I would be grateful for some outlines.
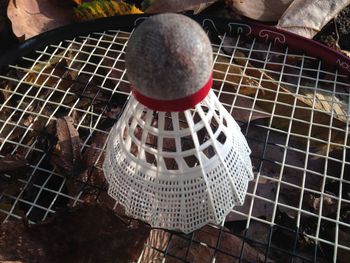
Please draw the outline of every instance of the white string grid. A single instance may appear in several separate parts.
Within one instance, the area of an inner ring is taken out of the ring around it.
[[[350,231],[350,222],[343,212],[350,206],[349,151],[348,138],[349,116],[349,78],[323,65],[321,60],[291,51],[286,47],[277,49],[271,42],[262,43],[254,38],[222,35],[220,43],[213,43],[214,57],[214,91],[221,102],[237,121],[250,146],[255,180],[250,182],[244,206],[236,208],[228,215],[225,226],[242,238],[240,254],[226,254],[234,259],[244,260],[243,248],[245,243],[253,244],[268,257],[299,259],[309,262],[315,262],[321,259],[335,260],[344,253],[350,253],[350,247],[338,234]],[[0,90],[5,95],[0,102],[0,156],[21,153],[30,163],[24,176],[15,177],[17,188],[0,188],[0,220],[5,221],[14,218],[27,217],[32,223],[44,220],[60,207],[89,201],[110,202],[112,207],[117,206],[106,195],[107,185],[104,179],[95,180],[95,174],[102,175],[103,154],[106,142],[96,145],[94,139],[97,135],[106,137],[125,105],[129,95],[129,87],[124,68],[124,52],[130,32],[112,31],[99,32],[50,45],[21,60],[18,65],[10,65],[10,72],[0,76],[1,81]],[[49,162],[55,145],[48,127],[58,118],[71,115],[82,140],[80,152],[82,156],[91,146],[98,150],[98,155],[93,164],[93,172],[72,179]],[[172,254],[169,244],[164,247],[149,246],[163,255],[183,261],[189,260],[191,245],[197,242],[192,234],[184,237],[188,242],[187,252],[181,257]],[[220,237],[229,232],[227,228],[211,226],[220,230],[217,243],[209,262],[214,261],[220,251]],[[283,246],[280,241],[281,236],[288,238],[290,244]],[[243,231],[238,231],[237,222],[241,222]],[[14,175],[4,174],[4,179],[9,180]],[[305,246],[314,252],[306,254]],[[256,234],[257,227],[264,233]],[[300,244],[300,240],[304,240],[304,248]],[[171,232],[171,237],[179,234]]]

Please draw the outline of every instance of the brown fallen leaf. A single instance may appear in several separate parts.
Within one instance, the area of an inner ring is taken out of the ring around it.
[[[19,38],[24,40],[39,34],[46,31],[71,23],[73,20],[73,10],[70,8],[65,8],[60,5],[55,1],[49,0],[10,0],[8,6],[7,10],[7,14],[12,23],[12,28],[15,35]]]
[[[145,11],[145,13],[154,13],[175,12],[179,12],[191,10],[195,11],[195,13],[199,13],[200,12],[207,7],[214,3],[218,1],[219,0],[190,0],[186,1],[178,0],[166,0],[168,1],[160,0],[155,0]]]
[[[9,154],[0,159],[0,194],[3,195],[5,194],[16,195],[24,185],[16,179],[23,178],[27,175],[28,165],[29,165],[25,157],[19,154],[13,155]],[[6,200],[1,200],[2,205],[6,205]],[[9,178],[5,175],[10,175],[11,177]],[[1,221],[1,215],[0,218]],[[5,210],[7,209],[2,209]]]
[[[50,159],[51,163],[56,167],[61,169],[67,174],[71,176],[75,176],[81,171],[82,167],[82,163],[80,151],[81,147],[81,140],[77,131],[74,126],[74,120],[70,117],[65,117],[57,119],[56,124],[56,134],[58,141]]]
[[[316,1],[312,0],[294,0],[279,19],[277,27],[297,34],[308,38],[312,38],[314,36],[332,19],[343,9],[350,3],[348,0],[336,0],[338,1],[320,0]]]
[[[4,177],[0,174],[0,194],[1,198],[0,203],[0,224],[2,224],[4,220],[8,217],[8,215],[12,213],[21,216],[25,216],[25,212],[18,205],[14,206],[14,199],[8,196],[17,196],[26,185],[18,179],[26,179],[27,174],[21,170],[17,170],[15,175],[10,178]]]
[[[270,115],[266,111],[257,105],[254,105],[252,100],[245,96],[235,95],[233,90],[232,94],[226,93],[218,93],[218,97],[220,101],[223,105],[231,114],[235,120],[239,125],[242,125],[255,120],[263,118],[266,118]],[[221,90],[219,86],[215,81],[212,87],[217,90]]]
[[[35,118],[30,114],[24,114],[24,115],[19,121],[18,118],[20,116],[19,111],[15,112],[11,110],[5,108],[1,113],[0,116],[0,139],[7,141],[10,140],[14,141],[21,136],[22,136],[25,131],[26,127],[30,126]],[[20,108],[27,106],[24,102],[22,105],[18,105],[19,109]],[[28,111],[32,111],[34,107],[29,107]]]
[[[164,230],[160,229],[152,229],[149,236],[145,243],[145,247],[142,253],[141,257],[140,262],[149,263],[160,263],[164,257],[164,254],[160,251],[164,251],[166,248],[171,236],[170,233]]]
[[[6,155],[6,156],[0,159],[0,174],[3,173],[10,173],[20,169],[25,168],[28,164],[28,163],[24,156],[18,155]]]
[[[227,262],[273,262],[267,258],[261,253],[247,243],[243,244],[243,240],[229,232],[229,230],[224,227],[222,231],[221,230],[210,226],[206,226],[193,233],[193,240],[188,252],[187,260],[191,262],[198,263],[212,262],[213,258],[218,262],[226,263]],[[186,252],[189,245],[189,240],[187,240],[178,236],[173,236],[168,250],[170,255],[175,255],[182,258],[186,255]],[[174,258],[169,257],[166,262],[179,262]],[[242,261],[238,260],[242,255]],[[217,249],[216,253],[214,252],[216,247]],[[206,246],[202,245],[206,243]]]
[[[79,200],[87,204],[99,204],[116,211],[120,215],[124,215],[124,208],[120,206],[116,206],[116,201],[107,194],[107,186],[102,167],[104,159],[104,154],[103,150],[108,134],[103,132],[96,132],[92,139],[90,147],[87,148],[83,154],[82,159],[82,164],[83,170],[78,176],[70,178],[66,183],[69,195],[73,197],[79,197]],[[76,201],[75,199],[70,199],[70,205],[74,206]]]
[[[320,235],[328,241],[331,242],[335,242],[335,236],[336,230],[338,233],[338,238],[337,243],[342,246],[349,248],[350,246],[350,237],[349,228],[345,226],[339,226],[338,228],[333,224],[329,224],[322,228],[322,231]],[[337,251],[337,258],[336,262],[342,263],[346,263],[350,262],[350,255],[349,250],[341,248],[342,247],[336,247]],[[325,250],[326,255],[330,261],[332,258],[335,247],[331,245],[326,243],[321,243],[321,247]]]
[[[341,175],[343,175],[343,179],[350,181],[350,152],[349,148],[346,148],[344,152],[344,148],[342,148],[332,152],[329,156],[331,158],[328,160],[327,173],[328,175],[340,178]],[[342,161],[345,160],[345,162]]]
[[[18,153],[14,155],[8,154],[0,159],[0,209],[3,211],[0,211],[0,225],[8,216],[11,210],[15,214],[20,216],[24,216],[25,212],[18,206],[13,206],[14,204],[13,196],[17,196],[24,188],[26,184],[25,181],[28,180],[31,169],[27,160],[22,154]]]
[[[104,198],[108,198],[106,193],[100,193],[99,189],[103,188],[105,181],[104,172],[103,174],[102,166],[104,159],[104,154],[103,150],[108,134],[106,133],[98,132],[93,135],[91,144],[89,148],[87,148],[82,157],[82,165],[84,169],[79,175],[73,178],[67,182],[68,191],[71,196],[77,196],[81,190],[83,183],[84,185],[84,190],[79,197],[79,199],[87,203],[99,203],[99,201],[104,201],[104,205],[108,205],[108,207],[112,207],[112,200],[107,200]],[[102,198],[102,200],[98,200],[97,198]],[[72,203],[75,200],[71,200]]]
[[[350,247],[350,238],[349,229],[341,227],[340,226],[339,235],[339,241],[338,239],[339,244],[348,248]],[[343,263],[350,262],[350,255],[349,250],[344,249],[342,248],[338,248],[338,258],[340,263]]]
[[[125,94],[129,94],[131,89],[129,83],[123,80],[126,76],[125,71],[125,54],[122,49],[125,47],[126,41],[130,38],[130,33],[125,32],[121,32],[121,37],[116,39],[116,50],[109,50],[102,60],[103,69],[105,72],[106,77],[114,83],[119,91],[125,92]],[[114,59],[119,56],[119,59]],[[101,45],[105,45],[103,42]]]
[[[0,88],[1,86],[0,95],[0,103],[2,104],[10,97],[11,93],[11,91],[13,88],[9,82],[10,81],[4,80],[0,82]],[[8,75],[10,75],[9,72]]]
[[[322,200],[322,214],[323,216],[327,216],[333,213],[337,212],[338,207],[338,203],[336,199],[336,197],[332,198],[328,196],[324,196],[323,198],[320,197],[316,197],[312,195],[308,194],[308,195],[304,197],[303,201],[305,202],[309,209],[313,211],[315,214],[319,212],[321,200]],[[344,206],[344,204],[341,205]]]
[[[26,85],[21,85],[19,91],[22,93],[26,93],[25,101],[29,103],[31,102],[30,96],[36,96],[45,99],[50,95],[50,101],[68,104],[70,100],[76,100],[78,96],[70,95],[65,96],[60,92],[52,92],[52,89],[63,91],[69,89],[73,92],[77,92],[82,90],[81,85],[78,81],[77,75],[77,71],[71,70],[82,66],[80,61],[84,61],[86,58],[85,54],[77,53],[78,45],[73,45],[67,50],[59,52],[46,61],[38,61],[30,68],[21,68],[16,70],[16,77],[14,78],[22,79]],[[76,56],[77,61],[73,61]],[[65,101],[61,101],[63,97]]]
[[[13,203],[8,200],[2,200],[2,201],[0,204],[0,209],[2,210],[0,213],[0,224],[1,224],[7,219],[8,215],[8,214],[12,213],[22,217],[26,216],[25,215],[25,211],[21,210],[18,206],[15,206],[13,209]],[[0,262],[2,263],[1,258],[1,254],[0,257]]]
[[[310,146],[315,152],[324,150],[325,142],[329,140],[328,136],[329,130],[328,126],[332,119],[332,126],[338,129],[332,130],[330,140],[331,144],[344,144],[346,125],[345,119],[341,117],[346,115],[338,115],[325,110],[323,104],[316,110],[312,108],[316,105],[310,105],[310,100],[305,99],[301,96],[278,84],[276,80],[258,68],[249,63],[243,75],[250,76],[250,84],[252,87],[248,93],[241,89],[242,95],[259,98],[255,103],[267,112],[275,114],[272,120],[272,126],[280,130],[288,131],[290,124],[290,119],[293,118],[290,132],[300,136],[297,137],[301,142],[306,143],[305,136],[309,136],[317,140],[310,140]],[[237,50],[234,60],[240,67],[246,67],[246,55]],[[276,99],[279,103],[274,103]],[[309,135],[309,130],[311,130],[311,134]]]
[[[320,74],[319,78],[316,78],[316,71],[319,61],[311,59],[304,59],[299,56],[291,54],[284,58],[287,60],[283,62],[284,56],[280,55],[284,51],[278,47],[274,47],[274,51],[280,54],[268,54],[267,45],[262,43],[254,43],[254,50],[263,50],[267,52],[258,52],[254,51],[250,54],[243,50],[236,53],[234,61],[238,64],[233,66],[241,68],[243,76],[248,74],[249,70],[246,71],[244,65],[248,62],[246,58],[249,57],[250,59],[246,67],[252,67],[257,69],[269,77],[262,79],[264,84],[269,81],[276,83],[281,82],[279,93],[287,91],[288,95],[293,95],[308,107],[329,115],[333,114],[334,118],[347,123],[348,111],[348,99],[347,95],[349,88],[349,79],[345,76],[336,77],[331,73],[326,73]],[[251,46],[250,40],[243,36],[241,39],[242,43],[240,45],[248,50]],[[256,71],[254,75],[249,75],[252,80],[252,84],[259,83],[261,74]],[[232,38],[225,38],[224,42],[228,42],[228,46],[234,45],[239,38],[234,37]],[[231,54],[234,50],[225,46],[224,50]],[[311,70],[304,70],[300,68],[300,65]],[[331,83],[337,79],[336,85]],[[268,61],[265,66],[264,61]]]
[[[152,230],[142,255],[141,262],[145,262],[149,263],[154,262],[164,262],[163,260],[168,263],[184,261],[186,256],[186,262],[200,263],[213,262],[214,257],[216,262],[224,263],[228,262],[274,262],[268,258],[265,260],[265,256],[257,250],[245,242],[243,246],[243,240],[229,232],[229,231],[225,226],[221,232],[220,229],[210,226],[206,226],[193,232],[193,238],[190,244],[191,236],[172,235],[164,230]],[[238,261],[242,251],[242,261]],[[162,252],[167,251],[166,257]],[[220,240],[217,244],[219,236],[220,236]]]
[[[229,8],[241,15],[247,17],[257,20],[262,21],[277,21],[288,7],[294,0],[226,0],[226,3]]]
[[[274,202],[267,202],[259,198],[253,197],[251,195],[247,195],[243,205],[234,207],[232,212],[229,213],[226,218],[226,222],[236,221],[241,220],[245,220],[248,218],[245,216],[243,216],[239,213],[243,213],[245,215],[249,215],[250,208],[253,204],[253,209],[251,215],[255,217],[261,218],[265,218],[266,220],[270,220],[273,213],[274,206]],[[267,182],[261,182],[259,181],[256,192],[255,191],[255,196],[262,197],[272,201],[274,200],[276,195],[277,183],[265,180]],[[252,193],[255,185],[255,181],[252,181],[248,186],[247,193]]]
[[[229,57],[221,53],[216,59],[213,70],[213,79],[214,77],[213,89],[217,91],[217,95],[220,101],[226,108],[240,125],[258,119],[267,117],[270,115],[264,109],[253,103],[249,96],[256,94],[256,84],[250,76],[244,74],[241,68],[233,63],[230,63]],[[214,53],[218,52],[214,47]]]
[[[49,60],[45,62],[39,61],[33,68],[29,69],[23,69],[23,72],[19,70],[17,72],[19,76],[26,74],[24,81],[30,85],[35,87],[42,88],[42,86],[49,87],[54,87],[59,82],[60,88],[69,87],[70,83],[66,83],[69,76],[69,72],[66,68],[69,61],[74,54],[71,52],[63,53],[65,52],[61,52]],[[47,93],[38,96],[44,97]],[[33,88],[33,92],[37,92],[37,90]]]
[[[281,204],[285,204],[297,208],[299,204],[302,183],[306,188],[320,191],[322,186],[322,176],[318,175],[324,168],[325,161],[322,157],[318,159],[306,158],[306,152],[296,149],[303,149],[302,144],[293,137],[289,137],[288,150],[280,145],[285,145],[287,137],[285,133],[271,130],[265,128],[269,120],[267,118],[264,125],[264,118],[250,123],[246,137],[249,146],[252,152],[251,157],[252,163],[254,170],[259,172],[259,182],[253,181],[248,185],[248,194],[243,206],[236,206],[226,219],[226,221],[244,220],[247,218],[236,212],[240,212],[248,216],[250,208],[253,204],[252,215],[256,217],[264,217],[267,221],[271,220],[275,207],[278,182],[274,180],[281,178],[282,182],[277,200]],[[292,210],[288,209],[283,206],[278,206],[279,209],[294,218],[297,214],[296,209]],[[303,197],[305,203],[309,199],[308,192],[305,191]],[[249,126],[242,126],[242,132]],[[306,169],[305,174],[302,169],[306,164]],[[283,170],[282,166],[284,155],[285,155]],[[255,183],[257,186],[255,193],[254,191]],[[271,181],[269,178],[275,178]],[[262,199],[268,199],[269,202]],[[255,195],[253,199],[251,195]]]
[[[262,244],[266,244],[268,242],[269,234],[270,236],[271,227],[270,225],[262,223],[262,222],[254,220],[251,220],[249,224],[249,228],[243,230],[243,231],[239,234],[244,235],[245,238],[256,241],[256,242],[260,242],[260,244],[255,244],[258,246]]]
[[[108,136],[108,133],[100,132],[96,132],[93,137],[92,142],[89,148],[87,148],[83,155],[83,162],[85,166],[88,170],[94,167],[102,168],[103,160],[104,162],[104,154],[103,150]]]
[[[10,221],[0,225],[0,261],[9,260],[18,260],[24,263],[29,262],[70,262],[74,263],[93,262],[119,262],[124,263],[136,261],[143,248],[144,243],[149,234],[150,228],[142,222],[136,222],[128,225],[112,211],[103,207],[94,205],[82,205],[82,206],[59,212],[52,218],[45,222],[34,225],[29,225],[23,221],[19,220]]]
[[[214,49],[215,53],[219,53],[214,67],[214,77],[216,76],[224,82],[224,92],[226,87],[232,87],[238,90],[240,94],[252,97],[266,95],[274,99],[277,95],[276,91],[278,91],[278,99],[283,99],[288,102],[290,109],[286,112],[290,112],[296,98],[299,103],[295,105],[298,107],[314,108],[316,110],[329,115],[333,114],[333,117],[343,122],[347,122],[347,115],[348,107],[347,102],[348,98],[342,94],[348,94],[348,78],[339,78],[337,86],[329,83],[335,79],[331,74],[323,76],[319,81],[315,80],[315,76],[311,72],[306,70],[302,72],[302,77],[298,77],[301,73],[299,67],[286,67],[282,68],[282,65],[299,65],[304,64],[304,67],[317,68],[317,61],[311,60],[302,61],[300,57],[289,55],[286,58],[287,63],[282,63],[283,56],[275,54],[265,55],[268,53],[266,45],[259,43],[255,44],[255,50],[266,50],[266,52],[253,52],[249,55],[246,51],[240,50],[236,51],[228,46],[234,46],[238,39],[234,37],[230,38],[226,37],[223,44],[227,46],[222,48],[226,53],[235,55],[230,62],[231,56],[219,52]],[[240,45],[248,49],[251,48],[250,40],[243,36],[240,40]],[[275,52],[283,52],[277,46]],[[329,91],[335,89],[336,95]],[[274,91],[274,97],[268,91]],[[261,63],[266,60],[270,62],[265,64]],[[281,78],[283,80],[281,85],[278,84]],[[299,109],[298,113],[303,111]]]

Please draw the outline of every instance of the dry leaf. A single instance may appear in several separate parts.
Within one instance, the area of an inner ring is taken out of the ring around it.
[[[349,229],[344,227],[340,227],[339,231],[338,229],[339,236],[338,241],[339,244],[348,248],[350,247],[350,238]],[[344,249],[342,248],[338,248],[338,258],[340,263],[345,263],[350,262],[350,255],[349,250]],[[333,233],[335,233],[334,231]]]
[[[332,19],[343,9],[350,4],[350,0],[339,0],[335,1],[325,0],[294,0],[293,2],[287,9],[279,20],[277,27],[297,34],[308,38],[312,38],[318,32]]]
[[[68,60],[73,56],[72,52],[65,53],[62,51],[45,63],[40,61],[30,70],[17,71],[19,75],[26,74],[24,81],[29,85],[35,87],[42,88],[43,86],[48,87],[56,87],[56,85],[59,81],[59,86],[62,90],[70,87],[70,71],[66,69]],[[38,96],[45,98],[51,91],[46,90],[41,92]],[[29,95],[32,93],[36,94],[38,92],[37,89],[32,89]],[[59,57],[62,55],[68,57]]]
[[[25,215],[25,211],[21,210],[18,205],[13,208],[13,203],[10,201],[11,199],[6,200],[5,197],[0,204],[0,208],[2,211],[0,214],[0,224],[2,224],[7,218],[9,213],[12,213],[22,217],[26,216]],[[3,263],[3,261],[1,261],[1,253],[0,255],[0,262]],[[8,213],[3,213],[6,211]],[[18,194],[18,192],[14,193],[17,194]],[[1,245],[1,241],[0,239],[0,243]],[[1,234],[0,237],[1,239]],[[10,187],[12,187],[11,185]],[[19,188],[18,189],[19,191]]]
[[[164,230],[160,229],[152,229],[148,238],[145,244],[145,248],[144,249],[141,257],[140,262],[149,263],[161,263],[164,256],[160,251],[164,251],[166,248],[171,236],[170,233]]]
[[[329,215],[337,212],[338,206],[337,197],[332,198],[328,196],[323,196],[323,198],[314,196],[309,194],[306,198],[305,196],[303,202],[305,202],[309,209],[310,210],[316,214],[320,213],[319,212],[321,200],[322,200],[322,215],[325,216],[329,216]],[[343,202],[342,207],[344,204]]]
[[[65,8],[60,5],[55,1],[50,0],[10,0],[8,6],[7,12],[8,16],[12,23],[12,28],[15,35],[19,38],[27,39],[34,36],[46,31],[71,23],[73,19],[73,13],[71,8]]]
[[[1,80],[0,87],[1,87],[0,94],[0,104],[2,104],[10,97],[12,88],[9,84],[8,81],[4,81],[6,80],[2,81]]]
[[[295,134],[307,136],[310,129],[310,124],[312,121],[311,133],[311,137],[327,142],[328,140],[329,125],[331,118],[333,127],[340,128],[331,132],[331,143],[343,144],[344,143],[347,118],[347,106],[337,98],[333,98],[331,94],[322,91],[322,87],[318,87],[315,103],[313,97],[314,93],[311,89],[305,88],[305,92],[300,90],[298,95],[296,95],[292,85],[283,84],[279,85],[277,79],[279,76],[272,77],[262,70],[247,62],[246,56],[243,52],[236,50],[232,63],[229,61],[230,56],[223,54],[218,55],[213,69],[214,83],[217,87],[228,94],[220,95],[225,105],[230,107],[235,100],[235,96],[231,96],[227,95],[232,93],[233,88],[241,95],[246,97],[248,96],[256,101],[253,113],[251,119],[259,119],[266,113],[269,117],[273,111],[274,115],[272,126],[281,130],[288,131],[292,114],[294,120],[290,132]],[[311,140],[311,147],[315,152],[322,153],[328,149],[327,144],[316,140]],[[299,139],[303,142],[306,142],[300,135]],[[335,146],[331,145],[331,150],[335,150]],[[292,82],[287,79],[286,82]],[[278,103],[274,103],[276,99]]]
[[[7,260],[20,260],[23,262],[65,262],[69,263],[98,262],[132,262],[136,260],[141,252],[145,241],[148,236],[150,229],[148,226],[140,222],[133,225],[128,225],[122,220],[111,210],[99,206],[83,205],[83,206],[71,209],[64,212],[60,212],[51,219],[45,222],[34,225],[28,225],[20,220],[11,221],[0,225],[0,261]]]
[[[133,5],[123,2],[118,2],[114,0],[93,0],[95,1],[87,2],[83,3],[73,10],[78,21],[85,21],[103,17],[107,17],[116,15],[139,14],[144,13]]]
[[[213,257],[216,257],[216,262],[220,262],[224,263],[229,262],[239,262],[239,259],[234,258],[242,256],[242,262],[272,262],[271,260],[267,259],[265,260],[265,256],[254,248],[245,242],[243,247],[243,240],[229,232],[229,230],[224,227],[222,231],[216,228],[208,226],[206,226],[193,233],[193,240],[187,256],[187,260],[194,263],[199,263],[212,262]],[[176,236],[172,237],[169,249],[169,254],[184,258],[185,255],[189,246],[189,240]],[[174,258],[169,257],[166,262],[179,262]],[[220,252],[218,252],[214,255],[214,248],[218,248]],[[221,233],[219,245],[218,242],[217,244],[220,233]],[[206,246],[202,245],[206,243]]]
[[[273,131],[268,128],[264,128],[270,119],[261,120],[249,123],[249,128],[246,137],[249,146],[252,152],[251,157],[253,167],[259,170],[260,177],[258,182],[252,181],[248,186],[248,192],[251,195],[247,195],[243,206],[237,206],[232,210],[240,212],[246,215],[249,214],[251,205],[253,204],[252,215],[256,217],[264,217],[267,221],[272,220],[273,211],[275,206],[276,195],[278,183],[274,180],[268,178],[281,179],[284,183],[280,185],[280,190],[277,202],[294,207],[298,207],[300,198],[301,188],[303,184],[306,188],[320,191],[322,184],[322,177],[317,174],[323,172],[325,160],[321,158],[317,159],[306,158],[306,154],[304,151],[292,150],[290,149],[301,149],[301,145],[294,137],[290,137],[288,143],[289,151],[280,146],[285,145],[287,138],[286,133]],[[235,212],[231,212],[225,221],[245,220],[247,218]],[[288,209],[283,206],[278,206],[279,210],[286,213],[291,217],[295,217],[297,213],[294,210]],[[306,162],[307,171],[305,173],[296,167],[305,167],[305,160]],[[306,203],[309,198],[308,193],[304,193],[303,200]],[[285,165],[281,174],[284,153],[285,157],[284,161]],[[242,131],[245,132],[246,126],[242,126]],[[256,192],[253,191],[257,182]],[[263,200],[262,198],[270,200],[270,202]],[[254,194],[254,198],[250,197]]]
[[[93,167],[97,167],[101,168],[104,159],[104,155],[103,151],[108,135],[108,133],[100,132],[95,132],[90,147],[86,149],[86,150],[83,155],[83,161],[87,169],[91,169]]]
[[[98,132],[94,134],[90,147],[86,149],[83,155],[82,162],[84,169],[77,177],[67,182],[68,191],[71,196],[77,196],[81,189],[82,183],[85,184],[84,192],[78,197],[83,201],[87,203],[98,203],[97,197],[99,194],[99,189],[103,187],[105,180],[104,174],[102,170],[102,166],[104,159],[104,154],[103,150],[108,134],[106,133]],[[105,193],[101,193],[99,197],[104,197]],[[111,203],[109,199],[107,203]],[[74,200],[71,200],[72,205]]]
[[[56,120],[56,131],[58,142],[51,157],[51,163],[57,167],[62,169],[66,174],[73,176],[79,173],[82,167],[81,162],[82,164],[80,151],[81,145],[81,140],[77,131],[74,126],[74,120],[70,117],[65,117]]]
[[[330,242],[334,242],[336,230],[338,237],[337,244],[349,248],[350,246],[350,235],[348,227],[342,226],[340,225],[337,229],[334,224],[329,224],[324,227],[323,227],[322,231],[325,239],[326,240]],[[342,263],[346,263],[350,262],[350,255],[349,250],[338,247],[336,247],[337,251],[337,258],[336,262]],[[326,257],[327,255],[329,260],[332,260],[334,246],[322,242],[321,245],[322,249],[325,249],[326,255]]]
[[[10,195],[11,196],[16,196],[21,190],[24,184],[19,179],[26,180],[28,175],[29,166],[27,161],[24,156],[19,154],[13,155],[8,154],[3,158],[0,159],[0,194],[2,197],[0,204],[0,208],[5,211],[10,211],[12,208],[12,204],[13,200],[11,198],[7,200],[6,196]],[[6,215],[0,213],[0,224],[5,219]],[[17,206],[15,211],[21,214]],[[8,177],[9,174],[12,177]]]
[[[226,4],[233,10],[239,14],[246,17],[261,21],[277,21],[288,7],[294,0],[226,0]]]
[[[251,88],[249,93],[242,91],[243,95],[247,95],[254,98],[255,96],[260,99],[255,103],[267,112],[275,114],[271,125],[281,130],[288,130],[290,126],[290,119],[292,116],[294,120],[290,132],[296,134],[316,138],[325,142],[329,140],[328,136],[330,119],[332,119],[332,126],[339,128],[331,133],[330,143],[344,144],[346,126],[345,117],[343,110],[331,107],[335,114],[331,114],[325,107],[323,102],[313,105],[308,99],[296,94],[285,87],[277,84],[276,80],[261,70],[248,63],[248,66],[243,75],[244,76],[251,76]],[[246,67],[246,57],[242,52],[237,51],[234,61],[242,67]],[[310,147],[315,150],[324,150],[325,143],[320,142],[315,140],[311,140]],[[305,140],[300,136],[300,141],[305,142]],[[309,130],[311,130],[311,134],[309,136]],[[279,101],[276,105],[275,100]],[[317,107],[316,110],[311,107]],[[323,96],[321,92],[319,96]],[[309,126],[312,122],[312,127]],[[297,121],[298,119],[303,121]]]
[[[3,173],[10,173],[23,168],[27,166],[28,164],[28,163],[24,156],[18,155],[6,155],[5,157],[0,159],[0,174]]]
[[[267,219],[265,220],[270,220],[273,213],[274,207],[274,203],[267,202],[262,200],[258,198],[253,198],[249,195],[247,195],[244,202],[243,206],[237,206],[233,208],[235,212],[231,212],[226,216],[226,222],[242,220],[247,220],[246,216],[243,216],[237,213],[236,212],[244,213],[244,215],[248,215],[253,201],[254,203],[253,209],[251,215],[255,217],[262,217]],[[277,183],[270,181],[262,183],[259,181],[255,195],[265,198],[272,201],[274,200],[276,195]],[[253,193],[254,186],[256,182],[254,179],[248,186],[248,193]]]
[[[130,83],[121,80],[125,78],[125,52],[123,52],[121,48],[125,46],[127,41],[130,37],[130,33],[126,32],[119,32],[120,36],[114,40],[116,44],[115,46],[117,50],[108,50],[107,54],[101,53],[104,57],[102,61],[102,65],[103,65],[102,69],[104,70],[107,77],[109,79],[116,85],[119,91],[125,92],[125,94],[130,94]],[[119,57],[119,60],[114,59],[115,57]],[[101,43],[102,47],[105,43]],[[108,49],[107,45],[105,49]],[[95,51],[98,52],[100,51]]]
[[[259,119],[266,118],[268,117],[268,113],[263,109],[257,105],[254,105],[252,100],[241,96],[236,96],[235,100],[230,102],[232,103],[230,104],[227,100],[231,101],[230,100],[233,96],[229,96],[228,94],[222,94],[219,96],[220,100],[223,104],[230,112],[231,108],[232,110],[231,114],[237,123],[240,125],[246,124],[246,123]]]
[[[266,244],[267,241],[268,243],[269,234],[270,236],[271,226],[269,225],[255,220],[251,220],[249,223],[249,228],[242,231],[241,234],[242,235],[249,240],[253,240],[257,242],[260,242],[260,244]],[[259,246],[259,244],[255,244],[258,246]]]
[[[190,0],[186,1],[180,0],[156,0],[151,3],[151,4],[145,11],[145,13],[154,13],[175,12],[179,12],[191,10],[195,11],[195,13],[198,13],[210,5],[218,1],[219,0]]]
[[[215,262],[225,263],[228,262],[238,262],[242,249],[242,262],[273,262],[269,259],[265,260],[265,256],[254,248],[245,242],[243,247],[243,240],[229,232],[227,228],[224,227],[222,231],[216,227],[206,226],[193,232],[193,238],[190,244],[191,236],[170,235],[170,233],[160,230],[152,230],[145,247],[146,247],[141,258],[141,262],[154,263],[164,262],[168,263],[184,261],[186,256],[186,262],[201,263],[211,262],[215,256]],[[157,251],[167,251],[167,255],[165,257],[162,253]],[[220,235],[220,242],[217,244]],[[214,248],[217,248],[216,254]]]
[[[18,122],[18,112],[15,112],[15,113],[11,110],[4,108],[1,113],[0,116],[0,139],[2,140],[6,138],[8,140],[15,140],[23,134],[25,130],[21,127],[27,127],[31,125],[34,119],[35,118],[31,115],[29,114],[25,114]],[[16,106],[21,109],[25,108],[28,104],[24,102],[22,102],[22,104]],[[31,111],[35,108],[34,107],[30,107],[26,110]]]
[[[215,62],[213,70],[213,77],[214,79],[213,88],[219,91],[221,90],[230,91],[226,93],[220,92],[217,95],[220,101],[240,125],[256,119],[264,118],[269,116],[265,110],[257,105],[253,105],[253,100],[252,100],[246,96],[254,95],[256,91],[256,83],[252,78],[247,75],[243,74],[242,69],[233,63],[231,63],[228,57],[222,54],[223,55],[218,56]],[[237,90],[239,82],[240,84],[239,93],[245,96],[238,96],[234,95],[233,89]],[[218,52],[214,47],[214,53]]]

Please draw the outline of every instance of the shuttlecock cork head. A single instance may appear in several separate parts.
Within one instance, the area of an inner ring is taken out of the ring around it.
[[[126,50],[126,63],[127,75],[133,89],[133,93],[137,100],[152,109],[167,111],[178,111],[190,108],[201,101],[206,96],[210,89],[212,82],[212,50],[210,41],[200,25],[191,19],[183,15],[175,14],[160,14],[152,17],[142,22],[133,33],[128,42]]]

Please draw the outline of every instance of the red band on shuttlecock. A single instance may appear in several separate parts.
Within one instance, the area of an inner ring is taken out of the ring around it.
[[[213,79],[212,74],[208,81],[204,86],[194,93],[188,96],[182,98],[170,100],[162,100],[149,97],[142,94],[135,89],[132,89],[133,96],[141,103],[149,108],[153,110],[160,111],[173,112],[184,111],[188,109],[192,108],[204,99],[207,95],[212,87]]]

